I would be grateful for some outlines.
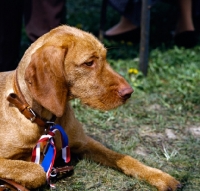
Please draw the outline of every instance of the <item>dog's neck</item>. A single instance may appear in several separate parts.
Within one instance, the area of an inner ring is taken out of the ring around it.
[[[22,103],[26,105],[28,104],[36,114],[40,116],[39,117],[44,119],[48,121],[50,121],[51,118],[52,120],[53,114],[47,110],[39,104],[38,105],[37,101],[32,98],[30,94],[27,94],[28,91],[25,91],[28,89],[24,86],[21,85],[24,83],[19,83],[19,81],[17,71],[18,73],[17,69],[14,75],[14,91],[22,102]],[[24,87],[26,88],[23,88]]]
[[[28,88],[24,78],[25,74],[25,71],[29,64],[31,60],[31,56],[36,50],[37,49],[42,45],[41,43],[37,43],[38,41],[31,45],[31,48],[28,48],[21,60],[16,71],[17,79],[16,79],[18,84],[19,90],[20,88],[21,93],[24,97],[26,101],[39,116],[46,119],[51,119],[53,115],[52,113],[40,105],[37,101],[33,99],[31,94]]]

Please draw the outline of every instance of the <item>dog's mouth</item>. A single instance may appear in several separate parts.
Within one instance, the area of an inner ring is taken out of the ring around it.
[[[86,105],[94,109],[97,109],[102,111],[106,111],[114,109],[121,105],[125,104],[128,99],[130,98],[132,93],[133,93],[133,89],[131,88],[129,89],[124,90],[121,92],[117,92],[116,90],[115,94],[112,95],[114,96],[109,96],[108,94],[103,96],[103,95],[98,98],[94,97],[86,98],[78,98],[80,99],[82,104]]]
[[[75,94],[78,92],[68,89],[68,99],[70,100],[74,99],[78,99],[80,100],[82,104],[86,105],[94,109],[105,111],[111,110],[121,105],[125,104],[128,99],[130,98],[133,91],[132,87],[128,85],[124,85],[120,87],[115,85],[111,86],[108,87],[110,88],[106,90],[105,88],[95,87],[92,92],[96,92],[92,94],[90,91],[92,90],[85,91],[87,90],[82,89],[83,94],[82,92],[81,96]],[[96,90],[96,91],[94,90],[95,88]]]

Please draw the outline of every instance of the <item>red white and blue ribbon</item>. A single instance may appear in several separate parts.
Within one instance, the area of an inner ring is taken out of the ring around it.
[[[42,160],[41,165],[46,173],[47,182],[49,183],[51,187],[54,187],[54,185],[50,184],[50,178],[54,163],[56,155],[56,148],[55,146],[53,137],[55,136],[55,132],[57,131],[60,133],[62,141],[62,157],[66,164],[67,163],[71,160],[70,154],[70,150],[68,144],[68,137],[67,135],[61,126],[56,124],[56,125],[51,126],[50,129],[49,133],[47,135],[43,135],[41,136],[33,150],[32,155],[32,162],[34,162],[38,164],[40,163],[40,143],[44,142],[48,142],[47,143],[45,150],[43,161]]]
[[[56,124],[56,125],[50,127],[50,131],[54,131],[53,132],[58,130],[60,133],[62,141],[62,157],[65,162],[66,163],[70,162],[71,159],[70,154],[70,150],[68,144],[68,137],[64,130],[61,126]]]

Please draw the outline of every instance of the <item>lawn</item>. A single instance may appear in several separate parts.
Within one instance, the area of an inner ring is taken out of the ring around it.
[[[126,78],[135,90],[134,94],[127,104],[115,110],[108,112],[100,112],[81,105],[78,99],[72,102],[77,117],[84,125],[85,131],[93,137],[106,145],[110,148],[116,151],[133,156],[146,164],[163,170],[174,176],[183,183],[182,191],[196,191],[200,190],[200,165],[199,161],[200,151],[200,120],[199,116],[200,110],[200,101],[199,97],[200,87],[200,66],[199,61],[200,45],[190,50],[180,49],[176,47],[163,51],[157,49],[150,51],[149,68],[148,77],[144,77],[140,72],[137,74],[129,73],[129,69],[138,67],[138,58],[132,59],[125,59],[109,60],[114,69]],[[102,191],[113,190],[123,191],[140,190],[156,190],[145,183],[124,175],[114,170],[86,160],[81,160],[76,164],[74,175],[68,178],[60,180],[58,184],[58,190],[83,190]]]
[[[119,43],[104,41],[105,46],[108,48],[108,61],[115,70],[127,79],[135,91],[131,98],[124,106],[109,112],[102,112],[94,110],[80,104],[79,100],[72,101],[72,105],[75,111],[77,118],[84,124],[85,132],[115,151],[130,155],[148,165],[161,169],[177,178],[183,184],[182,191],[200,191],[200,116],[200,44],[192,49],[186,49],[175,47],[170,39],[167,44],[154,38],[152,38],[149,59],[149,65],[148,76],[144,77],[139,71],[137,74],[138,64],[139,46],[135,44],[121,42]],[[56,184],[56,190],[77,191],[147,191],[156,189],[143,182],[133,178],[126,176],[120,172],[84,159],[77,162],[72,176],[61,179]],[[101,1],[94,1],[88,5],[88,0],[82,0],[78,1],[68,1],[67,5],[68,9],[67,19],[69,24],[91,32],[95,34],[98,32],[100,8]],[[108,24],[117,20],[118,16],[110,7],[108,12],[109,18]],[[158,29],[151,25],[152,37],[154,37]]]

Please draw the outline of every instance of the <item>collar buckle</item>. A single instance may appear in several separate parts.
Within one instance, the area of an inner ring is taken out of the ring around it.
[[[27,108],[31,113],[31,114],[34,116],[30,118],[30,121],[33,123],[35,121],[36,117],[37,117],[35,113],[29,105]]]
[[[47,126],[54,126],[55,124],[55,122],[51,121],[46,121]]]

